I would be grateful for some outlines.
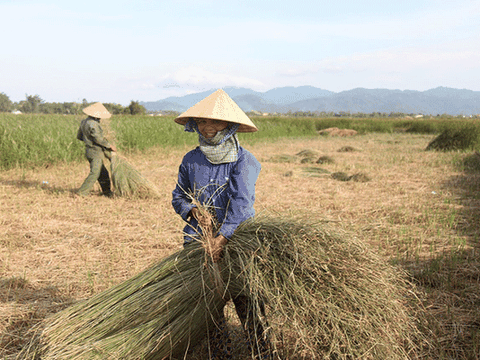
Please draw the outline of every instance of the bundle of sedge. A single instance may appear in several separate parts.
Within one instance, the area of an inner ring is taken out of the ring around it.
[[[107,359],[167,359],[182,358],[187,352],[208,335],[225,304],[222,294],[216,291],[210,263],[205,261],[205,252],[203,246],[197,242],[182,250],[175,253],[130,279],[96,295],[89,299],[77,303],[46,319],[29,346],[22,351],[21,359],[36,359],[51,360],[55,359],[74,360]]]
[[[223,280],[230,296],[247,295],[252,301],[256,317],[265,322],[263,326],[268,328],[269,336],[282,359],[407,359],[422,346],[428,346],[425,336],[416,326],[426,319],[421,304],[412,294],[413,285],[407,281],[406,274],[372,252],[358,239],[324,223],[315,223],[303,218],[258,216],[239,227],[224,249],[224,257],[221,266]]]
[[[151,197],[156,198],[160,197],[160,192],[155,185],[148,180],[123,157],[117,154],[113,155],[110,155],[112,181],[114,189],[115,196],[130,197],[148,198]]]
[[[358,239],[330,230],[326,224],[313,224],[302,219],[259,216],[241,224],[224,248],[222,261],[214,265],[209,258],[201,241],[195,242],[127,281],[62,311],[46,321],[39,335],[39,347],[34,344],[24,352],[26,359],[34,359],[38,353],[43,360],[58,359],[80,360],[93,359],[206,359],[209,354],[193,354],[190,350],[207,337],[224,307],[226,299],[241,295],[250,297],[255,317],[262,321],[271,341],[282,359],[406,359],[421,346],[428,345],[417,327],[423,317],[420,305],[412,296],[412,285],[407,282],[402,272],[371,252]]]

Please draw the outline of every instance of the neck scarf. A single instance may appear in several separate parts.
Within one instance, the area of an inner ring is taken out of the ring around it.
[[[205,138],[199,131],[196,122],[192,119],[185,124],[185,131],[192,132],[197,132],[199,136],[199,147],[202,152],[212,164],[217,164],[234,162],[238,160],[239,142],[236,132],[240,125],[241,124],[231,124],[225,129],[218,132],[213,138],[209,139]]]

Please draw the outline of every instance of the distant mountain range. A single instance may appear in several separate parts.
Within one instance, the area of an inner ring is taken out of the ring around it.
[[[424,91],[376,89],[358,88],[338,93],[310,86],[275,88],[265,92],[258,92],[246,88],[226,87],[222,89],[246,112],[255,111],[274,113],[283,113],[300,111],[321,112],[330,112],[369,113],[378,112],[385,113],[398,112],[408,114],[430,114],[469,115],[480,114],[480,91],[439,87]],[[183,112],[216,90],[217,89],[186,95],[182,97],[170,97],[153,102],[140,102],[148,111],[156,111],[167,110]]]

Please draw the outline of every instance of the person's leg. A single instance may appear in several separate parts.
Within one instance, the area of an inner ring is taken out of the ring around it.
[[[103,158],[99,176],[98,181],[102,189],[102,191],[103,195],[107,196],[111,196],[112,194],[111,188],[111,184],[108,170],[107,169],[103,163]]]
[[[249,351],[255,356],[255,359],[266,359],[270,360],[274,358],[271,344],[266,332],[258,316],[256,316],[252,306],[251,300],[245,296],[240,296],[233,299],[233,300],[237,314],[241,322],[247,337]]]
[[[231,339],[229,334],[228,325],[225,318],[222,314],[215,324],[212,330],[209,334],[210,354],[210,360],[228,360],[232,359],[232,344]]]
[[[77,192],[78,194],[83,196],[87,196],[93,188],[95,183],[99,178],[102,171],[103,163],[103,156],[100,156],[100,154],[91,154],[87,152],[86,156],[90,164],[90,171],[87,177]]]

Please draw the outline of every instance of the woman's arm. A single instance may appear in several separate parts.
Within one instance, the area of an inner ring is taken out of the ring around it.
[[[226,215],[219,232],[222,235],[227,238],[231,237],[236,229],[242,222],[255,215],[254,205],[255,199],[255,186],[261,169],[261,165],[253,155],[245,150],[233,170],[230,177],[227,190],[228,202],[228,206],[226,210]]]
[[[188,195],[191,191],[191,187],[190,182],[188,175],[188,165],[185,163],[185,157],[179,168],[178,179],[177,184],[175,188],[172,193],[172,204],[174,209],[182,218],[186,222],[191,215],[190,212],[194,206],[192,203],[192,198]]]

